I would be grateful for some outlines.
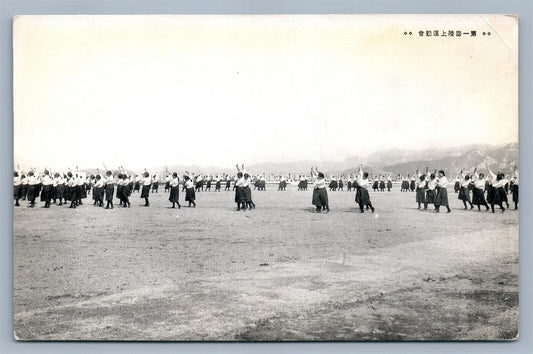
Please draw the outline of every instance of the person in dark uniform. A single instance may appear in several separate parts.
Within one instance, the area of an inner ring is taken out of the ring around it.
[[[186,192],[185,201],[189,202],[188,206],[189,208],[192,204],[194,206],[192,207],[196,207],[195,198],[195,184],[190,176],[187,171],[187,175],[184,176]]]
[[[375,209],[372,205],[369,195],[368,190],[369,183],[368,178],[368,173],[366,172],[363,173],[362,166],[360,165],[358,174],[356,177],[356,193],[355,200],[359,207],[361,213],[364,213],[364,206],[370,207],[373,214]]]
[[[149,207],[150,203],[149,202],[149,196],[152,179],[147,171],[146,170],[143,174],[142,184],[141,197],[145,199],[145,203],[143,206]]]
[[[179,202],[179,180],[178,176],[176,172],[175,171],[172,175],[172,179],[169,181],[170,191],[169,201],[172,203],[172,208],[175,208],[176,203],[177,205],[180,210],[181,206]]]
[[[107,171],[106,173],[106,177],[104,181],[105,189],[105,198],[107,203],[105,209],[114,208],[113,203],[113,198],[115,181],[113,175],[111,171]]]

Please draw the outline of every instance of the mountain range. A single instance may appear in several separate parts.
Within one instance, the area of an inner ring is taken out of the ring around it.
[[[317,161],[305,160],[289,162],[265,162],[253,164],[245,167],[252,174],[308,174],[312,166],[317,166],[323,173],[334,175],[355,173],[359,165],[363,164],[364,170],[375,176],[379,174],[413,174],[418,169],[423,170],[427,167],[432,171],[436,169],[442,169],[455,176],[462,169],[468,171],[475,167],[484,168],[486,162],[494,171],[499,170],[509,172],[516,164],[518,168],[518,142],[497,146],[486,144],[467,145],[458,147],[442,148],[434,148],[418,150],[400,149],[388,150],[376,152],[364,157],[353,156],[339,162],[331,161]],[[171,165],[150,168],[150,171],[177,171],[182,172],[187,171],[196,173],[200,172],[214,174],[235,174],[235,167],[224,167],[210,166],[204,167],[192,165]]]

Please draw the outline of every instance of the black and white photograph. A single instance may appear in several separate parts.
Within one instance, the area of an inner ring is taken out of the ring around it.
[[[513,341],[519,338],[519,196],[518,17],[514,15],[322,15],[21,15],[13,18],[13,293],[14,339],[21,341],[212,341],[220,342],[323,341]]]

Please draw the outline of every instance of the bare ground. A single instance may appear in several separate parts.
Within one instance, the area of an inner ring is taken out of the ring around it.
[[[197,208],[169,209],[168,193],[152,194],[150,208],[141,207],[138,193],[132,196],[132,208],[108,210],[92,207],[90,199],[80,208],[70,209],[53,205],[51,209],[19,207],[14,209],[14,305],[16,338],[27,340],[220,340],[225,341],[368,340],[511,340],[518,336],[518,211],[509,210],[502,214],[463,210],[455,194],[449,193],[452,210],[451,214],[416,210],[414,193],[386,192],[370,194],[377,213],[360,214],[355,207],[353,192],[329,192],[331,212],[317,214],[310,204],[312,191],[298,192],[290,185],[285,193],[271,189],[253,194],[257,210],[236,213],[231,192],[202,192],[197,194]]]

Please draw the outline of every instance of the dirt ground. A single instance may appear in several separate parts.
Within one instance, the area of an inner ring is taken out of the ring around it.
[[[26,340],[192,340],[241,341],[350,340],[510,340],[518,337],[518,211],[509,210],[502,214],[463,209],[452,188],[448,188],[452,210],[450,214],[416,210],[415,193],[387,192],[370,193],[377,212],[360,214],[354,203],[355,192],[329,192],[331,212],[316,213],[311,204],[312,191],[299,192],[292,186],[279,193],[273,185],[263,192],[252,191],[257,210],[236,212],[232,192],[201,192],[197,194],[197,208],[169,209],[168,193],[151,194],[151,207],[143,207],[138,193],[132,196],[132,207],[109,210],[93,207],[90,199],[77,209],[52,205],[51,209],[19,207],[14,209],[14,324],[16,338]]]

